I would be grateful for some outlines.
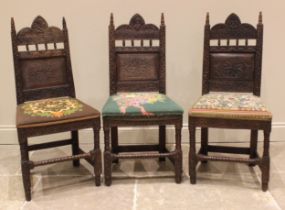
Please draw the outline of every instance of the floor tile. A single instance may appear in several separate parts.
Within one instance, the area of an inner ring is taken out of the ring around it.
[[[43,177],[40,183],[34,192],[32,201],[26,204],[23,209],[26,210],[60,210],[65,209],[72,210],[79,209],[83,210],[88,209],[97,210],[107,210],[111,209],[113,210],[132,209],[133,201],[133,196],[134,180],[120,180],[120,184],[115,184],[111,187],[107,187],[103,185],[100,187],[95,187],[93,177],[87,176],[50,176],[48,177]]]
[[[137,210],[165,210],[169,209],[174,210],[201,209],[205,210],[209,209],[238,210],[245,208],[247,209],[270,210],[280,209],[279,208],[270,193],[264,193],[258,189],[250,189],[234,185],[221,185],[220,183],[212,184],[206,184],[206,183],[194,185],[189,184],[188,180],[180,184],[173,183],[172,180],[153,179],[151,180],[139,180],[137,184],[137,190],[136,194],[137,204]]]
[[[20,170],[20,150],[18,145],[0,145],[0,176],[3,175],[13,175],[17,174]]]
[[[285,209],[285,167],[283,163],[285,146],[285,142],[272,142],[271,147],[271,177],[269,185],[269,191],[265,193],[261,191],[260,177],[261,173],[258,167],[249,167],[245,164],[221,162],[209,162],[205,164],[197,164],[197,185],[190,185],[188,170],[188,159],[189,145],[183,145],[183,180],[181,184],[176,184],[174,180],[174,169],[171,161],[160,162],[156,159],[140,160],[120,160],[119,164],[113,164],[113,181],[111,187],[106,187],[102,181],[102,187],[95,187],[93,167],[82,159],[80,167],[74,168],[71,161],[38,167],[32,170],[32,202],[25,201],[20,168],[20,151],[18,145],[0,145],[0,210],[19,209],[33,210],[90,209],[134,210],[171,209],[187,210],[204,209],[256,209],[265,210]],[[31,160],[40,160],[69,155],[71,151],[70,146],[32,152],[30,156]],[[87,151],[92,150],[92,144],[84,144],[80,146]],[[259,150],[262,155],[262,143],[259,143]],[[168,145],[169,149],[174,149],[174,145]],[[233,145],[248,146],[242,143]]]

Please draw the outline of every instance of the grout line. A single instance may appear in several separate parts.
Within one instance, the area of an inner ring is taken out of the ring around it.
[[[133,204],[132,210],[136,210],[137,208],[137,189],[138,181],[136,178],[135,182],[134,187],[133,193],[134,191]]]
[[[26,201],[25,200],[23,204],[20,208],[20,210],[24,210],[24,207],[29,203]]]
[[[39,180],[32,186],[31,191],[31,192],[35,192],[34,191],[38,186],[42,179],[42,176],[38,176],[39,178]]]
[[[268,191],[264,193],[268,194],[272,199],[274,204],[278,210],[282,210],[282,209],[279,205],[278,203],[270,191],[271,190],[266,190]],[[259,176],[257,176],[258,181],[261,183],[262,183],[261,177]]]
[[[279,205],[277,201],[276,201],[274,197],[271,193],[270,191],[265,192],[269,194],[269,195],[273,200],[274,205],[275,205],[278,210],[282,210],[282,209]]]

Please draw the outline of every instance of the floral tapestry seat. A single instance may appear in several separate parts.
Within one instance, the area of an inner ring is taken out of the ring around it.
[[[17,114],[16,123],[18,128],[42,126],[71,122],[88,119],[98,118],[100,115],[99,111],[85,104],[79,100],[74,98],[68,97],[59,97],[57,98],[52,98],[32,101],[28,101],[24,103],[17,106]]]
[[[269,112],[261,101],[260,97],[258,97],[250,93],[244,93],[222,92],[211,92],[200,97],[200,98],[193,106],[189,111],[189,115],[195,117],[221,118],[226,119],[233,119],[254,120],[271,120],[272,114]]]
[[[163,94],[152,92],[121,92],[123,93],[118,93],[109,97],[105,105],[104,106],[102,115],[105,116],[153,116],[174,115],[180,115],[183,113],[183,109],[167,96]]]

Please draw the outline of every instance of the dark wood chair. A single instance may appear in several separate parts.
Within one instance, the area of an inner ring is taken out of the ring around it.
[[[162,161],[167,157],[175,164],[175,179],[177,183],[181,183],[182,166],[181,133],[183,109],[173,101],[165,95],[166,91],[165,84],[165,27],[163,15],[162,14],[160,28],[152,24],[145,24],[144,20],[139,14],[135,14],[131,19],[129,24],[119,26],[115,29],[112,14],[109,27],[109,40],[110,96],[103,109],[103,122],[105,146],[104,157],[104,169],[105,183],[107,186],[111,185],[112,177],[112,162],[117,162],[118,159],[137,158],[158,158]],[[155,125],[159,126],[159,144],[155,145],[127,145],[123,146],[118,144],[118,127],[123,126],[146,126],[149,125]],[[166,149],[165,142],[165,137],[166,125],[174,125],[176,134],[175,140],[176,144],[175,151],[170,152]],[[111,132],[111,148],[110,145],[110,130]]]
[[[94,166],[95,178],[96,185],[100,186],[101,162],[101,153],[99,145],[100,113],[96,110],[80,101],[75,98],[75,91],[71,65],[68,35],[65,19],[63,19],[63,30],[56,27],[49,27],[46,20],[39,16],[34,19],[31,27],[24,28],[16,33],[14,21],[12,17],[11,24],[11,30],[17,97],[17,110],[16,123],[21,153],[21,162],[23,182],[27,201],[31,200],[31,191],[30,170],[37,166],[72,160],[75,167],[80,165],[79,159],[84,158]],[[31,151],[61,146],[72,145],[72,155],[68,156],[38,161],[31,161],[29,158],[29,152]],[[86,152],[80,149],[78,138],[78,129],[83,129],[86,128],[93,128],[94,134],[94,151]],[[62,132],[71,131],[71,139],[28,145],[28,137],[31,137]]]
[[[207,15],[205,28],[204,41],[203,85],[202,96],[190,110],[189,115],[190,146],[189,157],[189,167],[190,181],[192,184],[196,183],[196,166],[199,160],[205,163],[209,160],[247,163],[251,166],[258,165],[262,172],[262,191],[268,190],[269,174],[269,141],[271,129],[271,123],[272,115],[265,107],[260,98],[261,75],[263,32],[262,16],[260,12],[258,24],[256,28],[250,24],[242,23],[236,14],[229,15],[224,24],[217,24],[210,28],[209,15]],[[208,128],[217,128],[242,129],[251,129],[250,147],[240,147],[216,146],[208,144]],[[257,149],[258,130],[263,130],[264,134],[264,144],[262,157],[258,156]],[[195,133],[196,127],[201,127],[201,150],[196,154],[195,143]],[[228,153],[248,155],[250,157],[218,156],[207,152],[220,153]]]

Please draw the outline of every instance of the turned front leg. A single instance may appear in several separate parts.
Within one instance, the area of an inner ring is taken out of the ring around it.
[[[196,138],[195,134],[196,132],[196,128],[195,126],[190,124],[189,127],[190,144],[189,155],[189,168],[190,182],[191,184],[195,184],[196,182],[196,166],[197,162],[196,151],[196,144],[195,146],[196,141],[195,138]]]
[[[112,165],[112,156],[110,148],[110,127],[108,126],[104,126],[104,142],[105,146],[104,153],[104,174],[105,184],[106,186],[110,186],[112,181],[112,173],[111,169]]]
[[[264,130],[264,144],[262,160],[261,159],[262,165],[261,164],[262,174],[262,189],[263,191],[267,191],[268,187],[269,178],[270,174],[270,158],[269,154],[270,142],[270,130],[268,129],[269,130]]]
[[[175,144],[176,142],[175,149],[176,154],[175,165],[175,177],[176,183],[181,183],[182,177],[182,157],[181,140],[181,134],[182,126],[179,122],[179,124],[175,125]]]
[[[18,139],[20,146],[21,158],[21,162],[22,178],[25,194],[26,201],[30,201],[31,199],[31,188],[30,165],[28,149],[28,142],[27,144],[28,139],[27,138],[22,131],[18,130]]]
[[[75,131],[71,131],[72,143],[72,155],[78,155],[79,153],[79,145],[78,132],[77,130]],[[80,160],[78,159],[74,160],[73,161],[73,166],[75,167],[79,167],[80,163]]]
[[[96,186],[100,186],[101,185],[101,181],[102,165],[101,154],[99,138],[100,127],[98,126],[97,126],[93,128],[94,138],[94,164],[95,182]]]

